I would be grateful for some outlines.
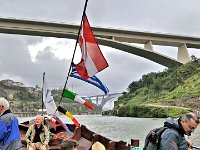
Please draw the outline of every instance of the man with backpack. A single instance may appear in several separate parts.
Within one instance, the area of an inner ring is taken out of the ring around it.
[[[181,117],[177,119],[167,118],[165,122],[164,123],[164,127],[158,128],[151,131],[147,136],[145,141],[145,145],[143,149],[144,150],[188,150],[189,147],[192,147],[191,143],[186,140],[185,135],[190,136],[192,132],[196,129],[199,123],[199,119],[194,113],[190,112],[189,113],[183,114],[182,117]]]

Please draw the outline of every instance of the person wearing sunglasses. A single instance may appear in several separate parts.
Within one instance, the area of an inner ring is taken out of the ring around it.
[[[18,120],[10,110],[9,107],[9,103],[6,99],[1,97],[0,100],[0,150],[22,150],[22,146],[20,138],[20,133],[18,125]]]
[[[164,121],[164,125],[167,129],[162,133],[161,137],[159,150],[187,150],[192,147],[192,143],[186,140],[185,135],[190,136],[192,136],[191,135],[197,127],[199,123],[199,119],[197,115],[192,112],[188,112],[190,113],[183,114],[180,118],[177,119],[167,118],[165,122]]]

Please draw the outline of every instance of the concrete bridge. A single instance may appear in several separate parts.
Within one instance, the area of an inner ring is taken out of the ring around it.
[[[32,117],[37,115],[37,112],[14,112],[14,114],[18,117]]]
[[[153,61],[167,67],[171,67],[187,63],[191,60],[187,48],[195,48],[200,49],[200,38],[196,37],[189,37],[185,36],[156,33],[142,32],[113,29],[93,27],[93,31],[97,40],[99,44],[107,46],[114,48],[136,55],[140,56]],[[80,26],[58,23],[52,23],[48,22],[34,21],[5,18],[0,18],[0,33],[15,34],[27,35],[52,37],[65,38],[76,39],[79,27]],[[154,51],[153,45],[170,46],[177,47],[178,49],[177,60],[164,55]],[[131,43],[135,43],[144,44],[144,48],[137,47],[130,44]]]
[[[93,101],[91,102],[95,104],[101,109],[102,110],[106,103],[111,100],[115,98],[118,99],[116,98],[122,95],[122,93],[112,93],[114,94],[100,95],[89,96],[81,97],[84,99]],[[114,107],[114,104],[113,105]]]

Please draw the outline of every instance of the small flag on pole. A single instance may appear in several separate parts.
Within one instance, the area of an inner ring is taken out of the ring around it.
[[[71,113],[67,111],[63,108],[60,106],[58,107],[58,111],[62,113],[71,119],[78,128],[80,125],[78,121],[76,119]]]
[[[50,121],[55,131],[56,131],[56,121],[53,117],[48,121]]]
[[[71,134],[71,132],[68,127],[64,124],[58,116],[54,116],[53,118],[60,124],[61,124],[62,127],[70,134]]]
[[[110,91],[109,90],[95,75],[87,79],[82,78],[78,73],[77,71],[74,63],[72,63],[72,71],[70,75],[72,77],[82,80],[91,84],[99,88],[100,89],[106,94]]]
[[[62,96],[73,100],[82,104],[83,104],[90,109],[92,110],[95,108],[93,106],[83,99],[75,93],[74,93],[71,91],[67,89],[64,89],[63,92]]]
[[[58,111],[56,111],[57,109],[55,102],[51,93],[51,91],[48,86],[46,81],[45,74],[44,72],[43,77],[43,81],[44,79],[43,84],[43,102],[46,108],[47,113],[48,115],[52,115],[57,114],[58,116]]]

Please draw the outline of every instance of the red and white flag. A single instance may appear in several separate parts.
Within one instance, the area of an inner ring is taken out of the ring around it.
[[[76,65],[76,69],[79,75],[85,79],[87,79],[93,76],[97,73],[108,67],[108,64],[101,51],[97,43],[91,28],[88,21],[86,14],[83,19],[82,27],[81,32],[79,39],[79,43],[82,53],[82,58],[80,62]]]

